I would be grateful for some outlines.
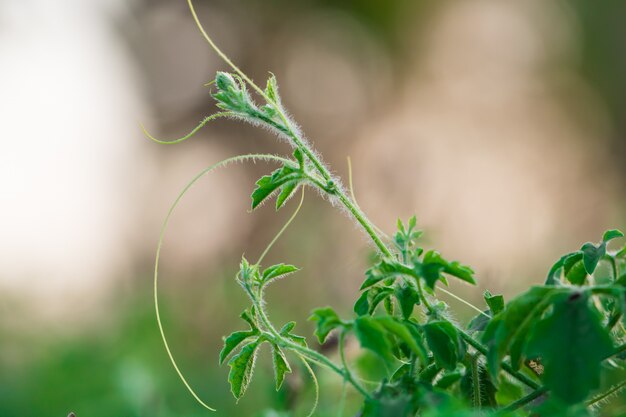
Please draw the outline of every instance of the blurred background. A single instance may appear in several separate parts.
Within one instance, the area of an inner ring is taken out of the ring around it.
[[[547,1],[275,0],[196,0],[198,12],[206,28],[226,53],[259,83],[276,73],[286,106],[337,174],[347,178],[347,155],[352,159],[355,193],[360,205],[380,228],[391,234],[397,218],[415,215],[426,233],[425,244],[476,268],[480,288],[452,286],[453,290],[480,305],[483,288],[511,297],[531,283],[541,283],[554,260],[588,240],[598,240],[605,228],[626,228],[626,2]],[[154,255],[161,223],[175,196],[198,171],[226,157],[248,152],[290,153],[288,147],[264,131],[223,119],[207,126],[195,138],[176,146],[159,146],[142,136],[140,122],[158,137],[168,139],[183,135],[215,109],[206,84],[225,66],[202,39],[183,0],[64,0],[7,0],[0,5],[0,416],[64,416],[72,410],[80,417],[115,416],[207,416],[186,391],[168,361],[158,334],[151,297]],[[180,367],[201,397],[219,409],[215,416],[283,416],[281,410],[296,407],[295,415],[305,415],[314,398],[308,378],[296,365],[285,389],[274,393],[268,351],[263,351],[249,391],[237,406],[228,389],[225,367],[216,366],[221,336],[244,325],[237,317],[248,303],[233,279],[242,253],[254,260],[295,208],[295,200],[277,214],[269,204],[249,214],[249,195],[257,178],[275,168],[265,163],[232,166],[201,180],[184,201],[170,224],[161,264],[161,299],[165,329]],[[329,305],[348,316],[373,248],[352,221],[309,192],[302,212],[265,261],[294,263],[303,270],[269,289],[270,314],[277,323],[293,319],[315,347],[306,318],[313,307]],[[334,415],[342,385],[323,371],[319,416]],[[450,299],[460,321],[467,320],[472,311]],[[346,415],[354,415],[356,405],[348,401]]]

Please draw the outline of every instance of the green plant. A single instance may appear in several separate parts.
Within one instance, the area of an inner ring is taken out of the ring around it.
[[[228,381],[237,400],[244,395],[252,376],[259,345],[270,345],[277,391],[291,370],[290,359],[300,360],[316,381],[312,363],[334,372],[363,397],[361,416],[502,416],[506,415],[585,416],[606,399],[626,387],[626,380],[607,386],[602,385],[603,375],[609,367],[625,371],[626,247],[618,251],[608,251],[607,243],[624,235],[618,230],[607,231],[599,244],[587,243],[578,251],[563,256],[551,269],[544,285],[534,286],[506,303],[501,295],[483,294],[487,308],[482,310],[472,306],[478,313],[465,327],[452,320],[448,305],[437,298],[436,289],[443,291],[449,278],[475,284],[474,272],[470,267],[446,259],[438,251],[426,251],[419,246],[420,233],[414,216],[406,222],[398,221],[396,233],[390,238],[380,233],[306,140],[300,130],[287,114],[281,102],[275,76],[270,76],[264,89],[260,88],[224,55],[205,32],[189,2],[192,13],[205,38],[235,73],[217,72],[213,97],[222,111],[207,118],[188,135],[180,139],[159,143],[177,143],[190,137],[208,121],[221,117],[237,118],[269,129],[293,148],[291,159],[263,154],[242,155],[222,161],[203,171],[182,191],[169,212],[162,231],[155,267],[155,294],[156,313],[159,317],[156,283],[161,242],[170,216],[184,194],[201,177],[216,168],[232,162],[261,159],[279,163],[279,168],[259,179],[252,193],[252,209],[274,197],[277,211],[302,188],[302,198],[295,213],[255,263],[242,259],[237,281],[250,299],[250,306],[240,315],[248,326],[225,337],[219,361],[230,366]],[[266,253],[298,212],[308,185],[334,204],[343,207],[368,235],[378,250],[378,260],[366,272],[360,295],[354,305],[354,317],[342,318],[330,307],[314,309],[310,318],[316,325],[315,336],[323,344],[334,331],[338,336],[339,364],[308,346],[305,338],[294,333],[295,321],[276,327],[266,313],[264,289],[277,280],[298,271],[294,265],[283,264],[261,267]],[[351,370],[344,351],[347,337],[355,337],[362,348],[373,353],[391,370],[390,377],[379,380],[375,389],[367,389],[358,375]],[[159,325],[167,351],[182,380],[199,402],[208,408],[191,389],[178,369],[171,354],[159,319]],[[597,272],[600,262],[611,267],[608,275]],[[249,89],[258,94],[261,105],[254,100]]]

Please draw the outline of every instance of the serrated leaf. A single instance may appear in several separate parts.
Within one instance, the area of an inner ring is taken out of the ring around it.
[[[485,291],[484,296],[485,301],[489,307],[492,314],[492,316],[497,314],[503,310],[505,305],[503,295],[492,295],[489,291]]]
[[[296,186],[303,180],[303,172],[290,166],[285,165],[268,175],[262,177],[256,182],[256,186],[251,196],[252,200],[252,209],[254,209],[275,192],[285,186],[290,189],[295,182]],[[284,195],[280,204],[277,203],[277,209],[281,206],[291,194],[287,195]],[[296,189],[294,188],[289,192],[293,193]]]
[[[276,389],[278,391],[282,385],[285,378],[285,374],[292,372],[290,367],[282,351],[277,345],[273,344],[272,349],[273,362],[275,375]]]
[[[374,266],[366,271],[366,279],[361,286],[360,290],[366,289],[378,283],[383,280],[394,278],[404,272],[402,265],[393,260],[387,259],[383,259]]]
[[[324,308],[319,308],[314,310],[308,320],[316,322],[316,329],[314,333],[317,337],[320,343],[323,344],[331,331],[341,327],[345,324],[340,319],[334,310],[330,307],[326,307]]]
[[[241,398],[245,392],[251,379],[256,357],[256,352],[258,347],[262,341],[258,339],[244,346],[238,354],[232,357],[228,364],[231,369],[229,373],[228,380],[231,387],[231,391],[237,400]]]
[[[624,237],[624,235],[620,230],[614,229],[613,230],[609,230],[604,233],[603,238],[603,242],[607,243],[611,240],[618,238]]]
[[[263,285],[267,285],[271,281],[285,276],[299,270],[296,266],[281,263],[281,264],[274,265],[269,267],[263,271],[261,281]]]
[[[290,181],[284,184],[281,188],[281,190],[276,200],[276,210],[280,209],[293,195],[297,190],[300,184],[300,179]]]
[[[424,255],[423,261],[424,277],[429,287],[434,288],[436,281],[442,278],[440,274],[443,273],[454,276],[462,280],[471,284],[476,284],[475,280],[473,276],[474,271],[468,266],[463,265],[456,261],[451,262],[444,259],[439,252],[431,250]]]
[[[370,350],[384,359],[390,361],[394,359],[391,351],[392,346],[384,326],[374,318],[367,316],[357,317],[354,323],[354,332],[362,347]]]
[[[418,291],[411,282],[405,282],[396,287],[395,292],[395,296],[399,303],[403,318],[408,319],[412,314],[415,305],[420,305],[420,299]]]
[[[593,274],[601,258],[605,255],[606,251],[606,243],[604,242],[597,246],[589,242],[582,246],[581,250],[583,254],[583,260],[585,269],[588,274]]]
[[[539,322],[529,336],[529,342],[525,353],[530,357],[540,357],[544,366],[543,382],[553,395],[568,404],[574,404],[585,400],[591,391],[599,386],[601,369],[600,364],[613,350],[611,337],[603,326],[598,311],[590,306],[589,297],[584,293],[573,292],[569,294],[561,294],[555,299],[553,312]]]
[[[258,331],[249,330],[251,331],[238,331],[231,333],[228,337],[224,338],[224,346],[219,355],[219,364],[221,365],[228,356],[237,346],[250,337],[258,335]]]
[[[455,327],[450,322],[444,321],[433,321],[423,326],[424,331],[428,345],[433,353],[435,361],[439,366],[449,370],[455,370],[459,358],[460,342],[458,333]]]
[[[304,347],[307,347],[306,339],[305,337],[293,334],[292,331],[296,325],[296,321],[290,321],[283,326],[279,331],[280,335],[286,337],[291,341],[295,343]]]

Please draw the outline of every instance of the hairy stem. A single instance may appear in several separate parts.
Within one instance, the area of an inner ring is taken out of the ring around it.
[[[515,371],[511,365],[503,361],[501,364],[502,369],[510,375],[519,381],[523,383],[529,387],[533,389],[537,389],[541,386],[526,375],[518,371]],[[488,349],[483,345],[477,341],[464,331],[458,328],[459,333],[464,340],[470,345],[475,348],[478,352],[485,356],[487,355]]]
[[[592,406],[602,401],[615,394],[626,387],[626,380],[623,381],[613,386],[608,390],[604,393],[597,396],[593,398],[587,402],[587,406]]]
[[[263,323],[269,332],[265,335],[279,346],[288,348],[325,367],[336,373],[349,383],[366,398],[370,398],[370,394],[355,380],[347,368],[342,368],[338,366],[324,355],[307,347],[295,343],[280,335],[271,323],[264,309],[258,300],[252,300],[257,310],[262,323]]]

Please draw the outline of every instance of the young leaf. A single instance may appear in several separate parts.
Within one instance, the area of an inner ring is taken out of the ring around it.
[[[455,327],[449,321],[433,321],[423,326],[424,332],[429,346],[434,356],[435,362],[440,366],[449,370],[454,370],[459,359],[460,347],[460,342],[458,333]]]
[[[492,295],[489,291],[485,291],[484,296],[485,301],[489,307],[493,317],[504,309],[504,299],[502,295]]]
[[[358,316],[362,316],[368,314],[369,312],[369,299],[368,301],[370,290],[367,290],[362,292],[360,296],[356,302],[354,306],[354,311]]]
[[[231,352],[240,344],[245,340],[253,336],[258,335],[258,331],[254,330],[248,331],[238,331],[231,333],[228,337],[224,338],[224,346],[219,355],[219,364],[221,365]]]
[[[344,326],[344,323],[339,318],[335,311],[330,307],[323,308],[314,309],[308,320],[316,321],[316,329],[314,333],[317,337],[320,343],[323,344],[331,331],[337,328]]]
[[[363,316],[356,319],[354,323],[354,332],[362,347],[370,350],[378,355],[382,358],[389,361],[393,360],[393,356],[391,352],[391,344],[384,326],[374,318],[367,316]]]
[[[271,281],[285,276],[299,270],[298,268],[292,265],[287,265],[282,263],[275,265],[271,266],[264,270],[262,274],[261,281],[262,285],[267,285]]]
[[[428,268],[428,277],[425,277],[429,287],[434,288],[434,283],[438,280],[442,278],[438,273],[445,273],[456,277],[471,284],[475,284],[476,283],[473,276],[474,272],[470,267],[462,265],[458,261],[450,262],[444,259],[439,252],[430,250],[424,255],[423,262],[423,267]]]
[[[373,314],[379,304],[389,298],[394,291],[393,287],[378,287],[370,288],[369,293],[370,297],[368,314]]]
[[[265,93],[271,101],[272,101],[277,104],[280,104],[280,98],[278,94],[278,88],[276,78],[273,73],[271,74],[267,81],[266,90],[265,88]]]
[[[412,314],[415,305],[420,305],[420,300],[419,293],[411,281],[407,281],[396,287],[395,292],[396,299],[397,299],[404,319],[408,319]]]
[[[390,333],[405,343],[410,349],[413,352],[425,363],[427,359],[427,355],[425,347],[423,345],[423,340],[420,334],[416,332],[411,332],[411,325],[404,324],[389,316],[381,316],[374,319],[379,323]]]
[[[279,189],[286,187],[290,188],[294,183],[296,186],[303,180],[304,176],[302,171],[287,165],[286,165],[272,172],[272,174],[261,177],[256,183],[256,187],[251,195],[252,201],[252,209],[254,209],[266,199]],[[295,190],[295,188],[291,188],[290,194],[277,201],[277,209],[279,209],[286,200]]]
[[[613,230],[609,230],[604,233],[603,238],[603,242],[606,243],[614,239],[624,237],[624,235],[620,230],[614,229]]]
[[[273,344],[272,347],[272,352],[274,368],[275,375],[276,389],[278,391],[282,385],[286,373],[292,373],[291,369],[282,351],[277,345]]]
[[[279,333],[282,335],[286,335],[290,333],[295,327],[296,326],[296,322],[295,321],[291,321],[287,323],[279,330]]]
[[[588,274],[592,274],[600,260],[606,253],[606,241],[597,246],[589,242],[583,245],[581,249],[583,256],[583,260],[585,269]]]
[[[555,299],[553,312],[538,323],[530,335],[526,352],[529,357],[541,357],[544,366],[543,381],[553,395],[568,404],[574,404],[584,400],[592,390],[598,387],[600,382],[601,362],[614,350],[611,337],[603,326],[597,310],[590,306],[589,296],[584,293],[573,292],[569,294],[561,294]]]
[[[361,291],[374,285],[383,280],[393,278],[403,273],[402,265],[395,261],[390,259],[384,259],[366,271],[366,279],[361,286]]]
[[[298,335],[293,334],[292,331],[295,328],[296,322],[292,321],[287,323],[281,328],[279,332],[281,336],[283,336],[287,338],[291,341],[301,346],[307,347],[306,338]]]
[[[229,373],[228,380],[231,387],[231,391],[237,400],[241,398],[245,392],[251,379],[256,357],[256,351],[261,342],[262,342],[260,338],[244,346],[238,354],[232,357],[228,364],[231,369]]]

